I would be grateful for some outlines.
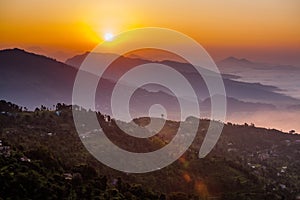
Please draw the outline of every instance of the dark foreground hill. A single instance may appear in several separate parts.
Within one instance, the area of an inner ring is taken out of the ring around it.
[[[209,120],[202,120],[194,142],[186,153],[179,159],[169,166],[160,170],[144,174],[128,174],[116,171],[100,163],[87,152],[75,130],[70,107],[57,104],[56,110],[48,111],[42,108],[33,112],[22,112],[17,105],[0,101],[0,199],[157,199],[168,199],[172,200],[183,199],[299,199],[300,191],[299,167],[300,147],[300,135],[285,134],[279,131],[253,127],[255,125],[239,125],[227,124],[218,143],[210,154],[203,159],[198,159],[199,148],[207,129]],[[114,120],[106,122],[102,119],[102,115],[98,112],[99,122],[110,139],[121,147],[139,152],[157,149],[169,142],[178,126],[178,122],[168,121],[160,133],[142,141],[127,137],[116,126]],[[140,118],[135,120],[136,124],[144,125],[148,123],[149,118]],[[88,132],[84,135],[79,136],[88,139],[93,139],[93,132]],[[196,119],[190,118],[186,123],[190,123]]]

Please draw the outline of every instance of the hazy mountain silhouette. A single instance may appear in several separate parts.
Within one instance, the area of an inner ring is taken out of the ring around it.
[[[289,65],[282,65],[266,63],[256,62],[251,61],[244,59],[238,59],[233,57],[229,57],[217,63],[218,66],[221,72],[238,76],[235,80],[237,81],[252,82],[256,82],[260,83],[264,85],[271,85],[281,89],[276,91],[289,96],[291,96],[300,99],[300,84],[299,80],[300,68],[295,66]]]
[[[0,50],[0,71],[1,77],[0,81],[1,97],[17,103],[23,106],[32,107],[42,105],[40,104],[51,105],[60,101],[68,103],[71,102],[71,94],[73,83],[76,73],[76,69],[63,63],[57,61],[51,58],[27,52],[19,49]]]
[[[234,69],[242,70],[241,69],[245,70],[245,68],[248,69],[246,68],[261,70],[299,70],[299,68],[291,65],[278,65],[267,63],[260,62],[256,62],[249,60],[245,58],[241,58],[241,59],[234,57],[231,56],[231,57],[226,58],[218,62],[217,63],[219,68],[222,70],[227,68],[231,69],[235,68]]]
[[[288,107],[289,110],[299,110],[300,112],[300,104],[298,105],[293,105]]]
[[[0,80],[1,98],[17,103],[22,106],[25,106],[30,109],[43,105],[50,107],[58,102],[61,102],[70,104],[72,99],[72,90],[77,71],[77,69],[48,57],[27,52],[18,48],[14,49],[0,50]],[[101,91],[97,93],[98,106],[96,107],[100,110],[110,113],[110,95],[115,83],[106,79],[101,79]],[[136,92],[139,101],[146,103],[148,98],[153,95],[153,99],[154,99],[161,95],[160,100],[165,99],[166,102],[170,102],[170,99],[174,99],[174,97],[168,94],[161,92],[150,92],[141,89]],[[136,107],[136,112],[139,112],[139,107]]]
[[[266,111],[275,110],[276,108],[277,107],[271,104],[261,103],[254,103],[242,101],[235,99],[236,98],[227,97],[227,104],[228,114],[231,114],[239,112],[247,112]],[[210,111],[211,102],[211,98],[218,98],[218,96],[213,96],[213,97],[205,99],[201,104],[200,107],[203,111]]]
[[[88,54],[90,54],[90,52],[85,52],[85,53],[78,55],[76,55],[66,60],[65,63],[76,68],[79,68],[82,63]],[[109,53],[96,53],[100,60],[101,59],[109,59],[113,57],[117,56],[117,55]]]
[[[0,78],[1,98],[14,102],[32,109],[43,104],[49,107],[59,102],[71,103],[72,90],[77,71],[77,69],[48,57],[27,52],[19,49],[0,50]],[[228,96],[228,113],[276,109],[271,103],[282,102],[297,102],[290,105],[300,104],[295,99],[276,93],[277,88],[256,83],[246,83],[224,78],[224,81]],[[136,116],[146,114],[151,105],[160,103],[165,106],[166,110],[170,113],[170,117],[178,111],[178,102],[171,92],[157,85],[149,85],[146,87],[136,90],[132,103],[131,111]],[[115,85],[115,80],[130,68],[150,61],[125,57],[121,57],[113,63],[112,71],[106,75],[110,80],[102,78],[100,81],[101,85],[101,90],[97,91],[96,98],[97,109],[110,114],[110,99],[111,93]],[[173,61],[163,61],[158,63],[169,65],[179,71],[194,85],[201,103],[200,107],[202,111],[206,111],[210,109],[209,98],[206,87],[201,76],[195,73],[195,70],[190,65]],[[85,54],[72,58],[67,63],[72,63],[81,62]],[[207,76],[214,76],[214,72],[206,71]],[[189,101],[189,97],[178,97],[185,101]],[[123,83],[127,87],[134,87],[129,84]],[[108,54],[102,54],[102,56],[112,56]],[[115,71],[114,67],[119,69]],[[249,99],[249,101],[243,99]]]
[[[58,102],[70,104],[72,101],[72,93],[73,85],[78,69],[48,57],[31,53],[18,49],[0,50],[0,82],[1,98],[18,104],[33,109],[42,105],[50,107]],[[261,126],[278,127],[287,130],[292,128],[299,130],[297,123],[290,120],[298,116],[297,107],[290,107],[291,106],[300,104],[298,100],[278,93],[279,89],[273,86],[268,86],[257,83],[249,83],[238,81],[239,77],[227,75],[223,77],[228,97],[228,114],[230,120],[244,123],[246,121],[255,123]],[[153,84],[149,84],[135,91],[130,103],[130,113],[135,117],[147,115],[150,107],[154,104],[162,104],[167,111],[169,119],[178,119],[177,113],[179,109],[177,100],[172,93],[166,88]],[[116,60],[105,74],[105,78],[101,78],[96,95],[96,109],[103,113],[111,114],[111,103],[110,101],[115,82],[123,73],[135,66],[149,62],[138,58],[134,59],[126,57],[121,57]],[[188,64],[173,61],[160,61],[159,64],[166,64],[174,68],[183,74],[191,83],[197,93],[200,104],[200,109],[201,117],[209,116],[210,104],[206,86],[203,81],[202,77]],[[182,96],[178,98],[186,102],[191,106],[186,112],[194,113],[192,106],[194,102],[190,102],[190,97]],[[214,72],[208,71],[202,71],[208,76],[215,76]],[[130,88],[135,87],[130,83],[122,83],[123,86]],[[290,108],[286,110],[282,110],[284,106]],[[111,56],[107,54],[103,56]]]
[[[233,65],[231,64],[244,65],[252,65],[253,63],[253,62],[245,58],[241,58],[241,59],[231,56],[232,57],[229,57],[221,61],[221,62],[223,65],[227,64],[231,66]]]
[[[228,96],[237,99],[254,103],[258,102],[275,104],[281,106],[286,104],[290,105],[299,103],[299,100],[291,97],[282,93],[283,91],[277,87],[270,85],[265,85],[258,82],[251,83],[243,81],[238,81],[239,78],[242,78],[239,74],[235,73],[235,68],[242,71],[247,71],[246,67],[250,68],[252,65],[257,67],[255,63],[246,59],[239,59],[232,57],[230,57],[219,63],[223,78],[226,90]],[[190,64],[174,61],[164,60],[166,61],[155,61],[155,63],[167,65],[175,69],[184,75],[192,84],[200,100],[204,100],[210,96],[205,83],[203,79]],[[104,75],[105,78],[116,80],[124,73],[135,66],[151,62],[153,61],[146,60],[139,58],[133,58],[121,56],[111,64],[109,72]],[[86,53],[81,55],[75,56],[67,60],[66,63],[70,64],[78,69],[88,53]],[[216,75],[215,73],[207,69],[201,68],[201,72],[212,77]],[[101,59],[106,59],[114,55],[97,53],[95,55]],[[164,89],[157,86],[154,88],[148,87],[147,90],[156,91],[160,90],[168,93]],[[231,69],[228,74],[226,70],[222,69],[227,67]]]

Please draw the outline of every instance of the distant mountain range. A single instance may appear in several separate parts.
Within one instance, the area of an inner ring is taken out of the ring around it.
[[[221,70],[225,70],[225,69],[229,70],[233,70],[233,69],[237,70],[246,69],[268,70],[293,70],[298,71],[299,69],[300,68],[290,65],[276,65],[267,63],[263,63],[251,61],[245,58],[241,58],[241,59],[233,57],[229,57],[227,58],[222,60],[217,63]]]
[[[243,81],[243,77],[236,72],[246,70],[245,66],[251,69],[259,67],[254,62],[244,59],[239,59],[232,57],[230,57],[217,63],[223,77],[226,90],[227,96],[237,99],[254,103],[259,102],[263,103],[274,104],[277,106],[296,104],[300,100],[283,94],[283,90],[272,85],[267,85],[256,82],[251,83]],[[157,63],[170,66],[183,74],[192,84],[200,99],[203,100],[209,97],[207,89],[203,79],[190,64],[166,60],[164,61],[154,61]],[[111,79],[117,79],[125,72],[135,66],[142,64],[149,63],[149,60],[145,60],[141,58],[130,58],[121,56],[117,61],[113,62],[111,68],[116,69],[110,73],[112,75],[105,77]],[[89,53],[84,53],[84,54],[75,56],[66,60],[66,64],[79,68],[82,63],[88,54]],[[100,59],[109,59],[110,57],[115,55],[110,54],[94,53]],[[214,76],[214,72],[203,69],[203,72],[207,75]],[[159,89],[163,91],[163,88]]]
[[[279,92],[286,95],[295,97],[299,99],[300,97],[300,80],[299,82],[300,67],[289,65],[279,65],[252,61],[245,59],[240,59],[232,57],[229,57],[217,63],[219,68],[222,73],[231,74],[237,76],[237,80],[247,82],[254,82],[252,83],[258,82],[265,85],[271,85],[281,89]]]
[[[45,105],[49,107],[59,102],[63,102],[69,104],[72,102],[72,91],[74,82],[78,68],[88,53],[75,56],[67,60],[66,63],[59,62],[51,58],[41,55],[30,53],[20,49],[7,49],[0,51],[0,82],[1,98],[32,109],[41,105]],[[228,74],[223,76],[228,99],[228,105],[229,113],[242,112],[253,112],[257,110],[273,110],[280,106],[288,107],[300,104],[298,99],[279,93],[281,91],[277,87],[265,85],[258,83],[250,83],[234,80],[239,77]],[[101,79],[104,90],[98,91],[96,98],[97,109],[104,112],[110,113],[110,96],[116,80],[125,72],[135,66],[142,64],[152,62],[139,58],[119,57],[112,65],[109,72]],[[151,85],[147,87],[138,89],[134,94],[136,98],[133,101],[133,111],[136,115],[148,113],[144,110],[155,103],[162,103],[171,113],[178,111],[175,97],[166,89],[156,85]],[[168,65],[180,72],[191,82],[199,98],[201,111],[210,111],[210,101],[206,86],[201,76],[195,72],[191,65],[172,61],[160,61],[156,63]],[[247,65],[252,65],[252,62],[245,60],[237,60],[234,58],[229,58],[222,62],[223,66],[232,62]],[[98,54],[101,60],[113,55],[109,54]],[[214,76],[214,72],[206,71],[209,76]],[[189,97],[183,97],[182,98],[188,101]],[[131,87],[130,83],[127,87]]]

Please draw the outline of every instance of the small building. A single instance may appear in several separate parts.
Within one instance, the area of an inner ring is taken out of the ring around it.
[[[72,180],[73,179],[73,175],[70,173],[64,173],[63,176],[65,179],[66,180]]]
[[[19,159],[23,162],[31,162],[31,160],[25,156],[24,156]]]

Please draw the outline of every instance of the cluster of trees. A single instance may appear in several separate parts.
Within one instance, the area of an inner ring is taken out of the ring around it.
[[[31,154],[33,160],[29,161],[22,161],[23,156],[21,152],[14,151],[10,157],[0,157],[0,180],[0,199],[82,199],[166,199],[166,195],[150,191],[137,184],[129,184],[123,181],[120,177],[116,179],[115,184],[109,184],[106,176],[98,174],[97,170],[93,167],[85,164],[75,166],[66,174],[59,164],[54,160],[49,159],[49,152],[45,152],[41,149],[36,150],[44,153],[36,152]],[[71,178],[66,178],[69,173]],[[41,154],[35,156],[32,154]],[[43,157],[39,159],[40,155]]]
[[[23,109],[24,108],[10,102],[6,102],[5,100],[0,100],[0,111],[4,114],[6,112],[11,112],[9,113],[18,112],[22,112]],[[27,110],[26,106],[24,110]]]

